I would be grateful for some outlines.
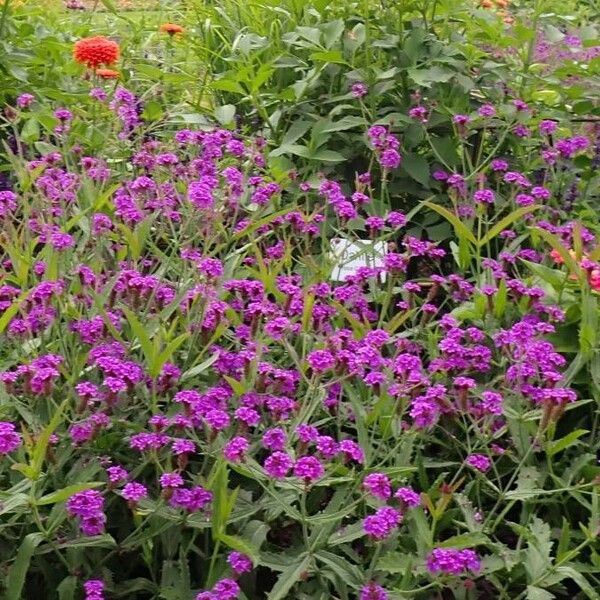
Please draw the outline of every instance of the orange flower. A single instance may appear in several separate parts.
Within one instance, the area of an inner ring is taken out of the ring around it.
[[[101,65],[113,65],[118,59],[120,54],[120,50],[117,43],[102,36],[94,36],[96,37],[85,38],[78,41],[74,44],[73,53],[75,61],[81,64],[85,64],[89,68],[95,68]]]
[[[185,29],[181,26],[177,24],[169,23],[165,23],[160,25],[160,32],[164,33],[168,33],[169,35],[180,34],[184,33]]]
[[[95,74],[100,77],[104,79],[118,79],[120,76],[120,72],[115,70],[109,69],[96,69]]]

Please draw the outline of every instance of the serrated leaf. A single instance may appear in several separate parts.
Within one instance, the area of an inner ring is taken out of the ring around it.
[[[304,573],[308,571],[312,563],[312,559],[309,555],[303,554],[280,574],[274,586],[268,595],[268,600],[282,600],[288,597],[288,593],[296,583],[300,580]]]
[[[529,585],[531,586],[527,586],[527,594],[526,596],[527,600],[551,600],[555,599],[555,595],[547,591],[538,587]]]

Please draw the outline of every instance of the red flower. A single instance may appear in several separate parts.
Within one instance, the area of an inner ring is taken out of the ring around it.
[[[96,69],[95,74],[100,77],[104,79],[118,79],[120,76],[120,72],[115,70],[109,69]]]
[[[184,33],[185,29],[181,26],[177,24],[169,23],[165,23],[160,25],[160,32],[164,33],[168,33],[169,35],[180,34]]]
[[[74,44],[73,53],[74,58],[78,63],[83,64],[90,68],[95,68],[101,65],[112,65],[118,60],[120,53],[119,47],[117,43],[102,36],[85,38],[78,41]]]

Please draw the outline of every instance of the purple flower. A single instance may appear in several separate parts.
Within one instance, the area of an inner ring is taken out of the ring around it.
[[[317,350],[312,352],[308,355],[307,360],[311,368],[316,372],[322,372],[331,369],[335,366],[335,358],[329,351],[325,350]]]
[[[122,497],[129,501],[130,503],[135,504],[148,496],[148,492],[146,486],[137,482],[129,482],[123,489],[121,493]]]
[[[101,580],[88,580],[83,584],[84,590],[86,595],[84,600],[104,600],[104,582]]]
[[[21,445],[22,441],[21,435],[17,433],[14,423],[0,421],[0,455],[5,455],[13,451]]]
[[[428,571],[434,575],[438,574],[459,575],[468,571],[475,572],[479,571],[481,564],[477,554],[472,549],[465,549],[461,550],[454,548],[434,548],[427,558],[426,562]]]
[[[294,476],[304,480],[307,484],[316,480],[323,476],[324,472],[323,464],[314,456],[307,456],[298,459],[294,465]]]
[[[370,494],[379,499],[384,501],[390,498],[392,493],[390,480],[385,474],[379,473],[374,473],[367,475],[363,481],[363,486]]]
[[[61,121],[65,122],[70,120],[73,118],[73,114],[69,110],[62,108],[58,109],[54,112],[54,116]]]
[[[232,600],[237,599],[241,591],[238,584],[234,580],[230,579],[222,579],[215,584],[213,588],[212,592],[215,597],[220,600]]]
[[[289,455],[283,452],[277,451],[272,454],[265,460],[264,467],[266,473],[271,477],[275,479],[282,479],[286,477],[293,466],[293,460]]]
[[[281,428],[273,428],[268,430],[263,434],[262,443],[263,447],[273,450],[282,451],[287,443],[287,435],[285,431]]]
[[[115,484],[124,481],[128,478],[128,474],[127,470],[122,467],[117,465],[118,466],[112,466],[107,468],[106,470],[109,482],[112,484]]]
[[[464,126],[468,124],[471,120],[469,116],[460,114],[458,114],[453,117],[453,121],[456,125],[460,126]]]
[[[507,161],[503,159],[494,159],[490,162],[490,166],[493,171],[507,171],[509,167],[509,165]]]
[[[362,588],[360,594],[360,600],[388,600],[388,595],[384,588],[380,586],[373,581]]]
[[[558,122],[553,120],[542,120],[539,126],[539,130],[541,134],[546,135],[550,135],[555,132],[558,127]]]
[[[380,164],[384,169],[389,170],[399,167],[401,161],[401,157],[399,153],[396,149],[392,148],[388,148],[380,154],[379,159]]]
[[[351,89],[351,93],[353,97],[357,98],[361,98],[365,96],[368,92],[368,87],[363,82],[357,82],[352,85]]]
[[[253,563],[251,558],[246,555],[239,552],[234,551],[229,554],[227,558],[227,562],[234,572],[238,575],[251,571],[253,567]]]
[[[387,538],[392,532],[402,521],[402,514],[395,509],[387,506],[384,506],[377,509],[376,513],[365,518],[363,522],[363,529],[367,535],[376,540],[381,540]]]
[[[104,499],[101,493],[95,490],[85,490],[75,494],[69,498],[66,504],[67,511],[72,515],[80,518],[79,524],[81,532],[87,536],[93,536],[103,534],[106,521],[106,517],[103,511]]]
[[[177,488],[183,486],[184,482],[182,476],[177,472],[168,472],[162,474],[159,479],[160,484],[161,488],[166,489],[172,489]]]
[[[495,195],[493,190],[487,189],[482,189],[476,191],[473,195],[473,199],[476,203],[487,204],[492,204],[495,199]]]
[[[416,106],[411,108],[408,113],[409,117],[413,119],[422,123],[427,123],[428,119],[428,111],[426,107],[422,106]]]
[[[181,488],[174,489],[168,503],[174,508],[182,508],[191,513],[198,512],[212,502],[213,497],[212,493],[201,486],[196,486],[189,489]]]
[[[414,490],[410,487],[400,487],[393,496],[399,500],[408,507],[413,508],[419,506],[421,503],[421,499],[420,495]]]
[[[228,461],[233,463],[242,462],[249,447],[249,443],[246,438],[239,436],[234,438],[226,444],[223,450],[223,454]]]
[[[481,117],[488,118],[494,117],[496,115],[496,111],[495,107],[491,104],[484,104],[479,108],[478,113]]]
[[[491,460],[487,456],[479,454],[470,454],[465,461],[466,464],[482,472],[485,472],[489,470],[491,466]]]
[[[27,108],[32,104],[35,99],[34,95],[27,93],[25,93],[17,97],[17,102],[16,100],[17,107],[23,109]]]

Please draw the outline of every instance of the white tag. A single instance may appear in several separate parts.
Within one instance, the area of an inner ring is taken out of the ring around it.
[[[333,238],[330,243],[332,253],[332,257],[335,263],[331,277],[335,281],[344,281],[348,275],[354,275],[360,267],[381,268],[384,266],[383,258],[386,253],[386,243],[382,241],[361,240],[353,241],[342,238]],[[386,274],[384,270],[380,275],[382,281],[385,281]]]

